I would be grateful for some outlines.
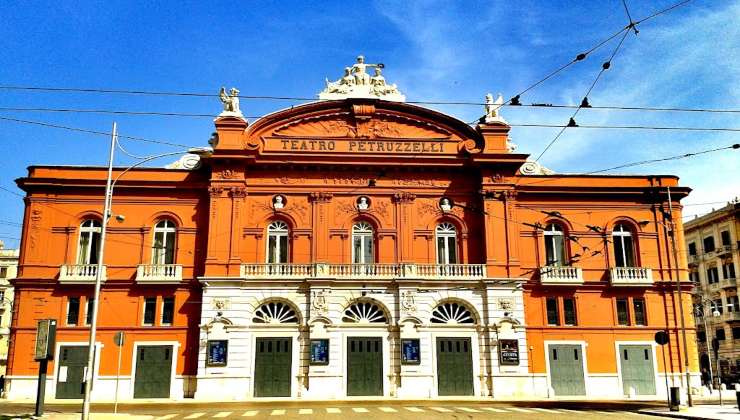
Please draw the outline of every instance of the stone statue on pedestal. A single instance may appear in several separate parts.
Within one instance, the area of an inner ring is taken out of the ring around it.
[[[238,96],[240,92],[237,88],[232,88],[227,95],[225,87],[222,87],[219,93],[219,97],[223,105],[223,112],[218,116],[233,116],[243,118],[243,116],[240,110],[239,98]]]

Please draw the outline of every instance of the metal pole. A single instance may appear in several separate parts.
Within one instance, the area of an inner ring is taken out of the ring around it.
[[[718,380],[719,402],[721,408],[723,404],[722,397],[722,386],[720,366],[720,363],[719,348],[716,352],[716,358],[717,374]]]
[[[678,297],[678,302],[680,317],[680,326],[682,334],[685,372],[686,376],[687,394],[687,402],[689,407],[693,406],[690,383],[690,374],[689,370],[690,366],[684,314],[680,276],[680,272],[678,264],[678,260],[676,242],[676,231],[672,209],[672,203],[670,187],[668,185],[667,189],[670,218],[670,232],[675,270],[676,270],[676,286]]]
[[[667,401],[669,409],[670,410],[671,405],[670,396],[670,392],[668,378],[668,371],[666,361],[665,348],[665,344],[661,345],[663,362],[665,373],[664,377],[665,381],[666,390],[667,396]]]
[[[708,313],[706,310],[706,303],[704,303],[705,309],[703,314],[703,318],[705,330],[705,337],[707,349],[707,354],[708,358],[707,359],[709,363],[709,372],[711,388],[710,389],[710,396],[711,394],[711,390],[714,385],[713,378],[711,354],[711,349],[709,335],[709,330],[707,321]]]
[[[94,373],[95,345],[95,339],[97,327],[97,320],[100,301],[99,297],[104,266],[103,260],[106,241],[107,224],[109,218],[111,198],[112,174],[114,155],[117,133],[117,125],[114,121],[112,130],[109,156],[108,171],[105,192],[103,211],[103,219],[101,225],[101,233],[95,282],[94,299],[89,339],[87,368],[85,378],[84,395],[81,420],[88,420],[90,413],[90,400]]]
[[[116,380],[115,393],[114,414],[118,413],[117,412],[118,401],[119,383],[120,371],[121,361],[122,345],[118,345],[118,356],[117,369]]]
[[[35,416],[39,417],[43,415],[44,410],[45,390],[46,386],[47,372],[48,361],[45,357],[45,359],[40,360],[39,369],[37,389],[37,397],[35,407]]]

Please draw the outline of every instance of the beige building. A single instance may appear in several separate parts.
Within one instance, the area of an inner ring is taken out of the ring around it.
[[[8,358],[8,353],[11,321],[12,317],[13,288],[9,280],[16,277],[19,252],[17,249],[5,249],[1,240],[0,242],[0,375],[5,375]]]
[[[685,236],[691,279],[696,283],[694,298],[697,335],[701,369],[708,369],[711,365],[713,377],[717,375],[717,354],[707,351],[715,337],[719,343],[719,367],[723,382],[731,383],[740,381],[740,303],[738,299],[738,288],[737,273],[740,266],[740,202],[736,199],[722,208],[684,223]]]

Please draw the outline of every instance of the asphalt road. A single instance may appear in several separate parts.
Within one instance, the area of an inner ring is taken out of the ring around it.
[[[120,404],[117,412],[135,415],[145,415],[164,420],[247,419],[268,419],[272,420],[295,419],[329,419],[342,420],[346,418],[361,419],[460,419],[566,419],[576,417],[580,419],[655,419],[655,417],[637,413],[638,409],[656,405],[648,403],[549,402],[508,404],[504,403],[469,401],[432,401],[410,402],[392,400],[381,401],[308,402],[304,401],[227,403]],[[68,419],[78,418],[80,405],[47,405],[45,412],[49,418]],[[27,417],[33,412],[33,404],[1,404],[0,417],[10,418]],[[94,405],[93,411],[100,413],[113,413],[112,405]]]

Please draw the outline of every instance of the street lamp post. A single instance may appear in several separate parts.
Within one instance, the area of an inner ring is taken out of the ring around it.
[[[94,296],[89,337],[87,367],[85,376],[83,404],[81,419],[89,420],[91,395],[95,355],[95,340],[100,300],[99,298],[103,272],[107,227],[111,212],[113,189],[117,181],[130,170],[152,160],[168,156],[179,155],[185,152],[199,154],[208,154],[212,152],[212,148],[191,148],[185,151],[170,152],[146,157],[123,170],[114,180],[112,179],[114,154],[117,143],[117,125],[114,121],[112,130],[103,211],[103,219],[101,223],[101,231],[95,280]]]
[[[712,305],[714,304],[711,300],[702,298],[701,301],[701,310],[697,309],[697,315],[702,316],[705,333],[705,343],[707,351],[707,359],[709,363],[709,370],[710,384],[714,387],[714,374],[712,368],[712,361],[710,332],[708,324],[708,317],[710,312],[714,318],[718,318],[721,315],[717,309],[711,310]],[[720,390],[720,398],[721,396],[721,388]]]

